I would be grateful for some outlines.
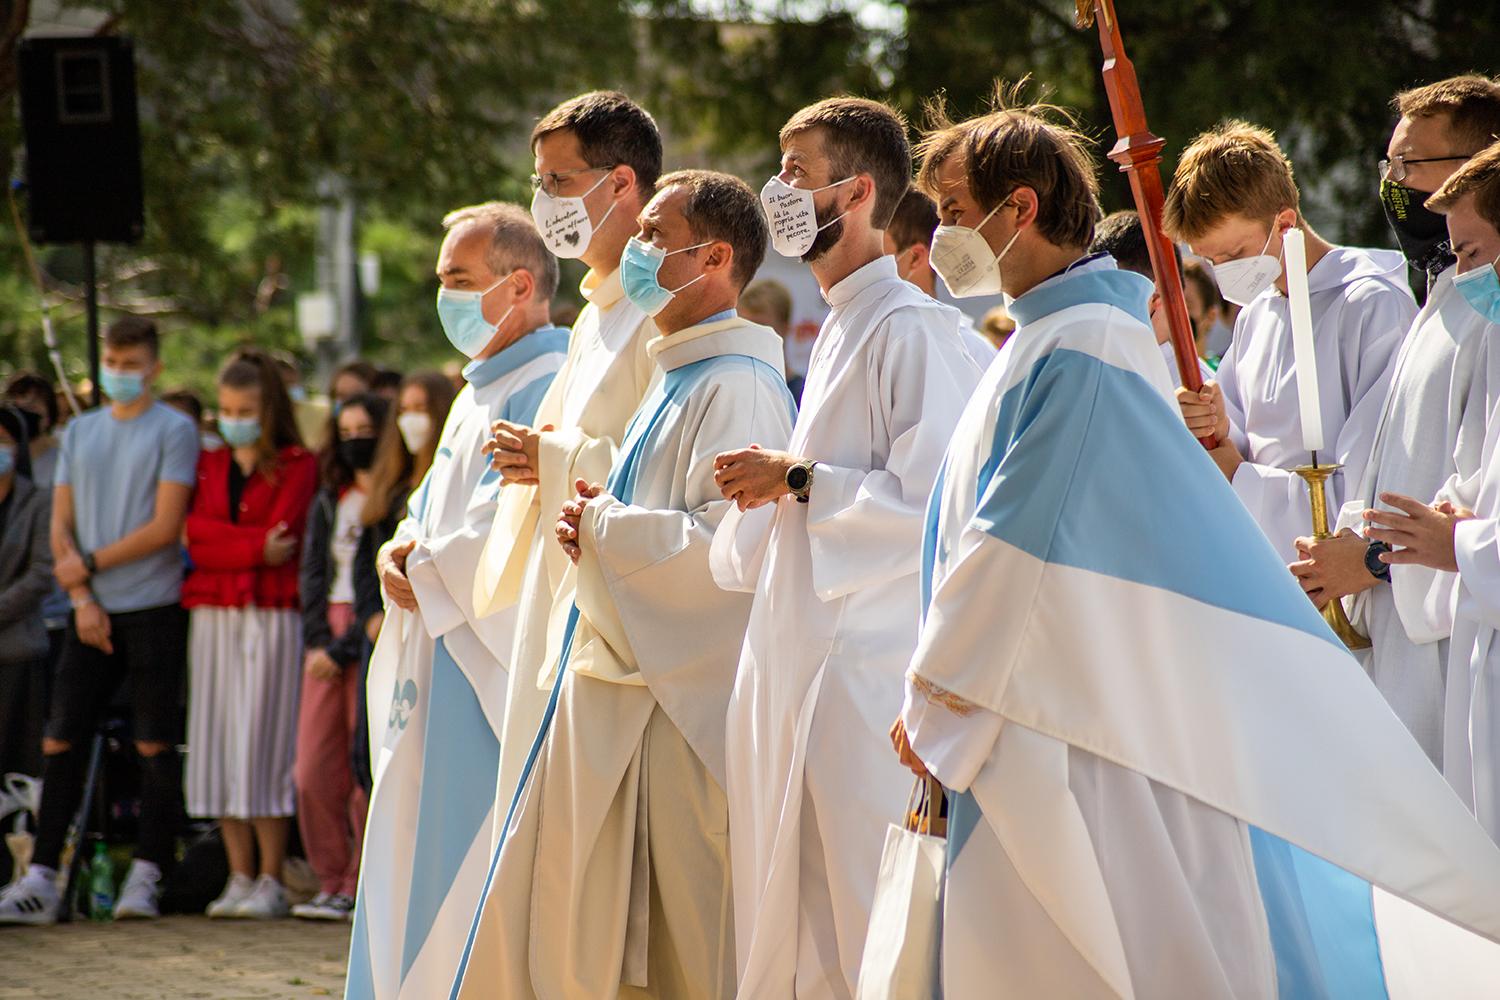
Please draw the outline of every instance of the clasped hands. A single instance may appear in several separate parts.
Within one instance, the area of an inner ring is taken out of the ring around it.
[[[582,514],[589,501],[604,494],[606,487],[597,483],[591,484],[579,477],[575,482],[575,497],[563,504],[554,528],[555,537],[572,562],[577,565],[581,554],[579,542],[579,531]]]
[[[535,484],[539,482],[537,470],[540,434],[554,430],[550,423],[537,428],[505,420],[497,420],[491,426],[491,438],[482,445],[482,453],[491,456],[491,467],[500,473],[506,483]]]

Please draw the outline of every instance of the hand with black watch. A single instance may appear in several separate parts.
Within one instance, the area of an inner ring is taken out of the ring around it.
[[[1392,546],[1382,541],[1371,541],[1366,548],[1364,559],[1366,568],[1373,577],[1381,582],[1389,584],[1391,580],[1391,566],[1380,559],[1381,554],[1392,551]]]
[[[814,476],[814,462],[803,460],[794,464],[787,470],[785,478],[786,485],[789,491],[799,503],[809,503]]]

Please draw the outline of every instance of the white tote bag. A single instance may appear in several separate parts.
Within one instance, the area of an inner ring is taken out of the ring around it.
[[[938,995],[939,955],[946,841],[941,817],[942,789],[934,778],[918,779],[901,824],[892,824],[888,827],[856,994],[858,1000],[930,1000]]]

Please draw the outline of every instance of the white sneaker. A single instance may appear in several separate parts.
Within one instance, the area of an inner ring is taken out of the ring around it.
[[[327,907],[334,894],[320,890],[312,899],[304,903],[297,904],[291,907],[291,916],[306,919],[321,919],[320,915],[323,909]]]
[[[60,904],[60,894],[55,882],[57,874],[53,869],[32,864],[20,879],[5,888],[0,894],[0,924],[50,925],[56,922]]]
[[[293,907],[291,911],[292,916],[303,919],[342,922],[351,920],[354,907],[354,899],[347,895],[321,892],[310,901]]]
[[[39,813],[42,788],[42,779],[17,772],[8,772],[4,777],[5,789],[14,800],[17,808],[28,812],[35,818]]]
[[[156,864],[136,858],[131,864],[114,909],[114,919],[154,919],[160,916],[158,902],[161,892],[160,884],[162,876],[160,869]]]
[[[250,877],[236,873],[231,875],[221,895],[206,907],[205,914],[211,918],[224,918],[236,916],[235,910],[251,893],[255,884]]]
[[[256,880],[250,893],[234,909],[230,915],[243,919],[266,920],[284,918],[289,914],[289,907],[284,887],[277,879],[270,875],[263,874]]]

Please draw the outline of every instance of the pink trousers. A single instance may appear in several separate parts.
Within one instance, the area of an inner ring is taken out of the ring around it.
[[[367,794],[354,779],[351,756],[352,739],[357,721],[357,699],[362,696],[357,666],[349,666],[335,679],[327,682],[302,674],[295,767],[299,828],[308,860],[319,879],[322,892],[355,896],[368,804]],[[347,604],[329,604],[329,625],[335,636],[355,626],[353,608]]]

